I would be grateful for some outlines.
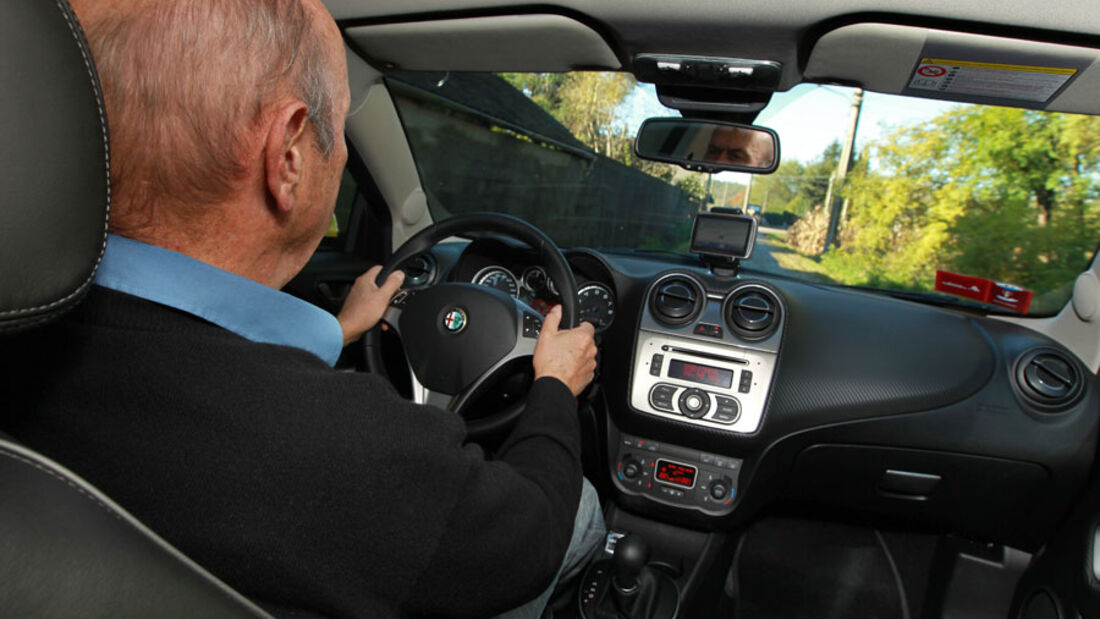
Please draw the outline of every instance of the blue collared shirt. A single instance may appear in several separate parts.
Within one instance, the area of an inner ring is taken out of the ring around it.
[[[330,313],[288,294],[174,251],[111,234],[95,279],[95,284],[187,312],[253,341],[295,347],[314,354],[330,365],[335,365],[343,346],[343,333],[338,320]]]

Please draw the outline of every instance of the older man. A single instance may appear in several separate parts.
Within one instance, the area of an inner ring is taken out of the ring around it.
[[[773,142],[768,134],[762,131],[733,127],[720,126],[715,129],[711,135],[703,160],[710,163],[729,164],[761,169],[770,167],[773,163],[775,155]]]
[[[557,575],[578,565],[600,536],[602,524],[590,486],[582,487],[575,395],[593,378],[595,350],[591,326],[559,331],[560,312],[549,314],[535,352],[530,405],[493,462],[467,444],[462,420],[443,411],[404,402],[378,377],[331,370],[340,348],[376,324],[402,279],[394,274],[379,289],[374,268],[358,280],[338,318],[277,291],[299,271],[318,245],[331,216],[346,153],[342,137],[349,97],[343,47],[337,27],[317,0],[76,0],[103,83],[112,138],[112,232],[95,286],[83,305],[56,325],[1,343],[23,354],[4,354],[1,428],[79,472],[204,566],[271,609],[297,616],[486,616],[528,602],[524,610],[537,616]]]

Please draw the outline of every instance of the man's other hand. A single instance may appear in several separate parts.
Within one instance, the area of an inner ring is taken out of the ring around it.
[[[404,279],[404,271],[396,270],[390,274],[381,287],[376,284],[376,279],[382,268],[380,264],[372,268],[356,279],[337,318],[340,323],[344,336],[345,347],[356,340],[378,323],[392,299],[399,289]]]
[[[594,327],[586,321],[576,328],[567,330],[559,330],[561,318],[561,306],[555,306],[545,318],[536,347],[533,360],[536,380],[543,377],[553,377],[559,379],[571,390],[574,395],[578,395],[593,379],[596,363],[597,348],[594,339]]]

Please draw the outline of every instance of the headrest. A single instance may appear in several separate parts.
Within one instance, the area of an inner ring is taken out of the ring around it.
[[[0,4],[0,136],[0,331],[23,329],[55,317],[78,302],[90,286],[105,244],[107,216],[110,202],[107,123],[100,86],[82,30],[66,0],[3,0]]]

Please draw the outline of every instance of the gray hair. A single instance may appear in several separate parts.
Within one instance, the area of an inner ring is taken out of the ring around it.
[[[113,213],[113,225],[127,227],[127,209],[139,217],[165,200],[180,204],[211,204],[228,197],[247,171],[241,159],[253,135],[247,130],[258,126],[272,101],[289,93],[305,102],[318,149],[328,159],[335,146],[332,70],[317,23],[299,0],[137,0],[125,11],[98,11],[88,8],[93,17],[84,24],[104,87],[112,139],[112,184],[120,209]]]

